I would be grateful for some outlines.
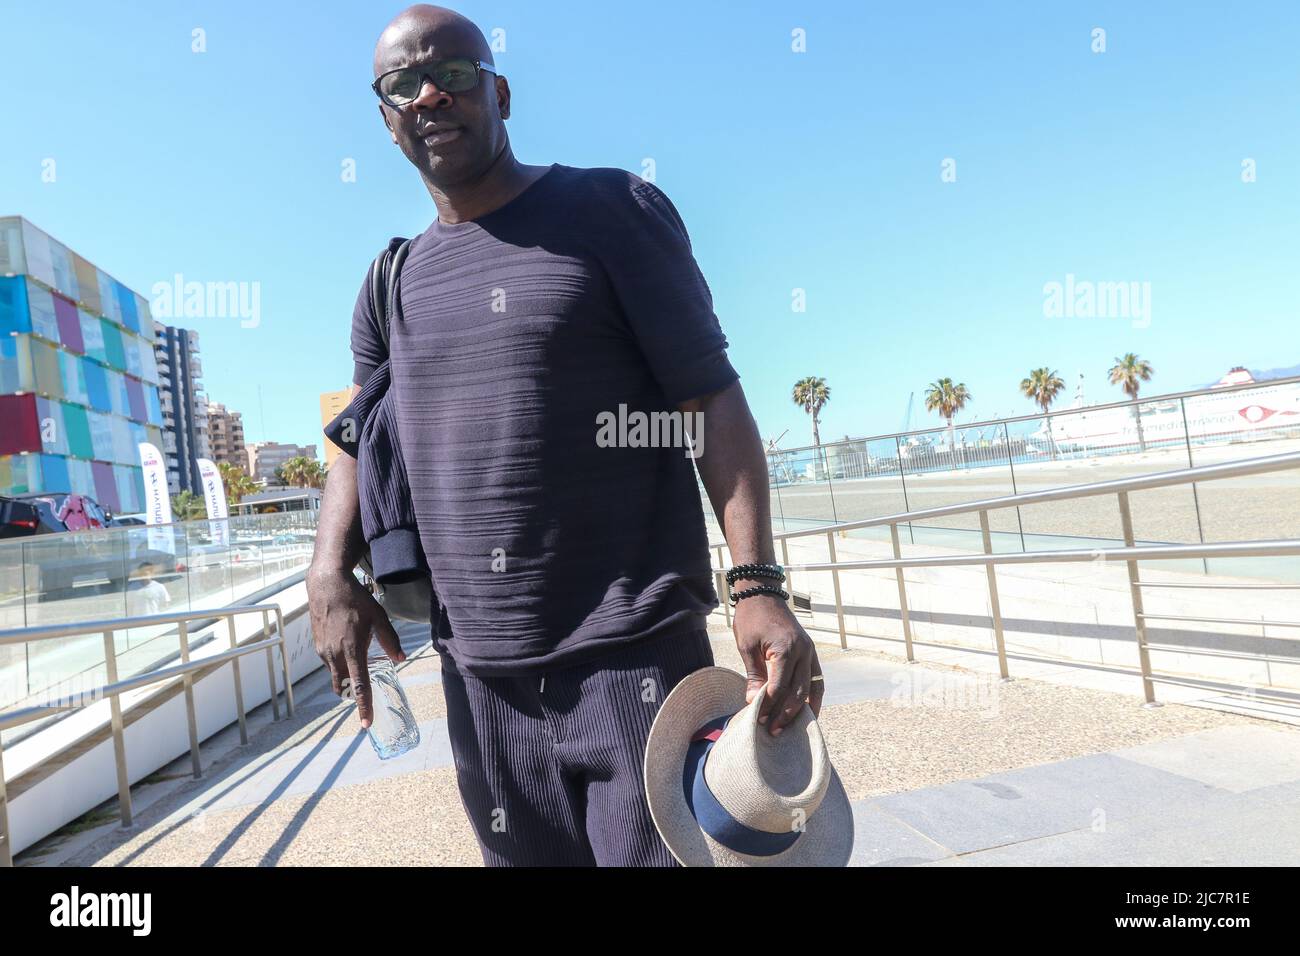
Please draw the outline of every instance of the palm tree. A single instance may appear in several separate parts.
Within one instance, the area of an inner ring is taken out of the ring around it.
[[[796,382],[792,391],[792,399],[795,404],[801,406],[812,418],[812,423],[814,446],[820,446],[819,427],[819,413],[830,398],[830,390],[824,378],[809,376]]]
[[[201,519],[207,515],[205,499],[188,490],[183,490],[171,498],[171,504],[174,521],[181,522]]]
[[[237,505],[244,495],[253,493],[256,489],[256,484],[246,472],[230,462],[218,462],[218,469],[226,492],[228,504],[232,506]]]
[[[942,378],[929,385],[925,393],[925,407],[927,411],[937,411],[947,422],[950,452],[956,462],[956,450],[953,417],[961,411],[972,398],[971,393],[963,383],[954,384],[951,378]]]
[[[296,456],[287,460],[277,469],[277,473],[284,482],[292,487],[313,488],[321,488],[324,483],[324,470],[316,459],[303,456]]]
[[[1027,378],[1023,379],[1019,386],[1022,394],[1040,406],[1046,416],[1050,406],[1064,388],[1065,384],[1056,371],[1045,367],[1032,370]],[[1057,459],[1057,449],[1052,431],[1051,422],[1048,418],[1045,422],[1048,434],[1052,460]]]
[[[1149,381],[1155,373],[1150,363],[1133,353],[1127,353],[1122,357],[1116,357],[1114,366],[1109,371],[1109,383],[1120,385],[1125,393],[1135,403],[1131,409],[1136,423],[1140,448],[1142,452],[1147,451],[1140,414],[1140,406],[1136,405],[1141,382]]]

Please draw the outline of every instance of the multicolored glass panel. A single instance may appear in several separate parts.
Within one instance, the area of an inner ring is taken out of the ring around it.
[[[0,494],[71,490],[90,494],[110,511],[139,511],[144,498],[136,444],[144,440],[162,446],[162,420],[154,346],[155,335],[147,301],[20,217],[0,217]]]

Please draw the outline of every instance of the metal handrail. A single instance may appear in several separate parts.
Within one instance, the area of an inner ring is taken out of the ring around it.
[[[198,661],[162,668],[119,681],[112,685],[105,685],[82,692],[76,695],[92,703],[99,702],[111,693],[119,694],[145,687],[172,677],[182,676],[262,650],[278,647],[280,643],[279,638],[272,638],[206,657]],[[89,704],[56,704],[38,705],[0,713],[0,731],[60,713],[74,712]],[[278,717],[278,704],[275,708]]]
[[[1242,477],[1300,467],[1300,451],[1246,460],[1193,467],[1132,477],[1068,486],[911,511],[800,530],[773,532],[773,541],[890,525],[913,523],[927,519],[1108,494],[1137,491],[1233,477]]]
[[[0,646],[100,632],[107,629],[118,630],[140,628],[162,624],[187,622],[208,619],[217,620],[247,612],[265,610],[269,612],[279,608],[276,604],[246,605],[223,608],[170,612],[132,617],[34,626],[15,630],[0,632]]]
[[[281,720],[273,652],[279,648],[283,675],[286,719],[294,715],[293,693],[281,606],[271,603],[65,624],[41,626],[0,634],[0,646],[98,633],[103,633],[108,683],[80,695],[76,703],[31,706],[0,713],[0,730],[36,721],[55,714],[78,711],[104,699],[109,699],[111,733],[114,744],[120,815],[123,828],[132,825],[132,806],[125,748],[124,723],[120,697],[123,693],[179,678],[185,695],[193,776],[196,780],[202,777],[194,693],[195,674],[201,672],[200,679],[215,672],[221,664],[231,663],[241,744],[249,743],[239,658],[265,650],[273,720]],[[181,664],[118,680],[115,637],[116,631],[166,623],[177,623]],[[190,661],[189,625],[195,621],[215,623],[223,619],[227,622],[230,649],[198,660]],[[3,762],[3,747],[0,743],[0,866],[11,867],[13,863]],[[235,616],[249,613],[261,613],[263,635],[271,634],[270,615],[276,616],[275,636],[244,645],[237,643]]]
[[[1144,620],[1180,621],[1187,622],[1245,625],[1268,627],[1293,627],[1300,628],[1300,621],[1280,621],[1264,619],[1209,617],[1143,613],[1142,616]],[[1276,637],[1280,640],[1300,640],[1300,638],[1292,638]],[[1300,554],[1300,548],[1295,553]]]
[[[928,557],[809,563],[785,565],[786,570],[817,572],[839,570],[870,570],[904,568],[947,567],[1051,563],[1126,562],[1132,560],[1169,560],[1236,557],[1273,557],[1300,554],[1300,540],[1281,540],[1234,542],[1200,545],[1160,545],[1097,549],[1078,549],[991,554],[953,555]]]
[[[841,648],[848,648],[840,572],[891,569],[895,571],[906,659],[915,661],[904,568],[983,566],[986,570],[995,643],[1002,680],[1010,679],[996,574],[996,566],[1081,562],[1122,562],[1127,566],[1134,625],[1146,706],[1156,706],[1154,683],[1177,683],[1179,678],[1153,673],[1148,651],[1166,647],[1147,642],[1147,620],[1184,620],[1202,623],[1245,623],[1297,628],[1300,622],[1252,621],[1146,614],[1143,604],[1143,587],[1158,586],[1141,580],[1138,565],[1143,560],[1300,556],[1300,540],[1245,541],[1213,544],[1136,546],[1129,496],[1130,492],[1300,468],[1300,452],[1237,461],[1024,493],[773,534],[773,542],[780,542],[787,579],[788,602],[794,606],[793,573],[830,572]],[[1028,504],[1070,500],[1109,494],[1117,496],[1124,547],[994,554],[988,512]],[[903,558],[898,527],[922,519],[972,513],[979,515],[983,553]],[[893,559],[839,561],[836,554],[835,537],[848,531],[889,526]],[[789,559],[789,540],[816,535],[826,537],[829,561],[792,564]],[[723,543],[709,543],[718,560],[713,570],[719,595],[725,593]],[[730,604],[722,602],[728,625],[732,624]]]

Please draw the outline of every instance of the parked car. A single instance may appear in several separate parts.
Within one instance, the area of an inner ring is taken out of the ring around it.
[[[108,527],[112,518],[92,497],[67,493],[30,493],[11,497],[0,497],[0,538],[18,537],[78,530],[89,530]]]
[[[121,526],[91,497],[74,493],[47,492],[0,497],[0,539],[33,538],[25,554],[26,565],[35,571],[35,579],[27,582],[28,592],[35,591],[42,601],[66,597],[80,580],[107,581],[113,591],[123,590],[132,572],[143,564],[173,572],[176,560],[171,554],[150,549],[134,541],[124,541],[122,534],[103,533],[108,529]]]

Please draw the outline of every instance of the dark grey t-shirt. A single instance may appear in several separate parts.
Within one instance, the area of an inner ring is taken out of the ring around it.
[[[674,627],[695,627],[718,602],[711,577],[702,505],[691,459],[682,447],[627,447],[607,447],[597,434],[609,417],[675,410],[676,403],[718,391],[736,379],[706,283],[694,259],[683,222],[662,190],[618,169],[580,169],[557,164],[514,200],[475,221],[433,225],[414,240],[402,272],[400,306],[391,326],[393,388],[397,404],[397,427],[422,543],[447,620],[435,632],[435,643],[469,673],[510,673],[572,663],[608,648]],[[352,320],[355,379],[359,384],[387,357],[363,285]]]

